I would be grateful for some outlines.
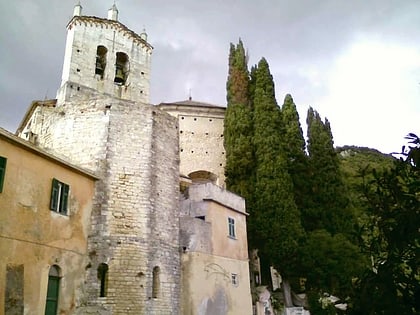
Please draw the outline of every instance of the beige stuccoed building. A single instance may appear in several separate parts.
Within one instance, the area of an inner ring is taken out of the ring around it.
[[[246,231],[246,212],[244,198],[225,190],[223,133],[224,107],[189,100],[175,103],[149,104],[149,79],[152,48],[145,33],[137,34],[118,21],[118,10],[114,4],[109,11],[107,18],[84,16],[80,4],[75,7],[73,17],[66,27],[68,31],[61,84],[56,99],[32,102],[17,131],[18,136],[55,156],[64,158],[97,175],[91,214],[84,218],[88,221],[87,236],[87,252],[78,272],[60,274],[61,278],[84,279],[80,289],[72,289],[74,304],[71,311],[64,314],[227,315],[252,315],[252,306],[250,288]],[[66,307],[66,298],[58,298],[58,307]]]
[[[182,260],[182,300],[183,314],[207,315],[212,314],[252,315],[252,306],[250,286],[246,226],[246,216],[244,199],[211,183],[190,186],[188,191],[189,197],[181,203],[181,244],[183,249]]]
[[[89,264],[87,246],[96,176],[91,173],[54,156],[0,128],[0,284],[0,314],[71,314],[83,289],[85,269]]]

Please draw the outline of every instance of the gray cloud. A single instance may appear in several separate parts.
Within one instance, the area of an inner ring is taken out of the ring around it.
[[[186,0],[171,1],[163,0],[120,0],[116,2],[120,12],[119,20],[138,33],[145,27],[151,43],[155,48],[152,61],[151,101],[155,103],[187,99],[190,88],[194,99],[214,103],[225,104],[225,88],[229,43],[242,38],[249,52],[251,65],[256,63],[263,55],[267,59],[275,79],[278,102],[282,103],[285,93],[291,93],[304,114],[309,104],[314,106],[329,93],[329,74],[337,57],[346,52],[358,37],[375,38],[383,42],[391,42],[414,47],[419,50],[420,21],[418,17],[420,2],[413,0],[372,0],[368,1],[304,0],[289,1],[285,0],[218,0],[208,1]],[[35,99],[54,98],[60,82],[66,35],[66,24],[71,18],[75,1],[39,0],[22,0],[18,1],[1,1],[0,8],[3,16],[0,22],[0,94],[2,98],[0,105],[0,126],[10,130],[15,129],[31,101]],[[82,1],[83,14],[105,17],[113,1],[88,0]]]

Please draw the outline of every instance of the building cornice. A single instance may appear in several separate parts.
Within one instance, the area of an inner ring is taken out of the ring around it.
[[[225,115],[226,107],[221,106],[202,102],[190,101],[181,101],[183,102],[165,103],[161,103],[155,106],[162,110],[167,111],[182,113],[189,114],[208,114],[217,115],[223,118]]]
[[[68,30],[72,29],[73,25],[80,25],[84,24],[85,26],[89,25],[90,26],[94,26],[109,29],[107,28],[115,29],[124,34],[124,36],[128,36],[138,45],[142,45],[146,47],[150,52],[153,50],[153,46],[151,45],[139,35],[118,21],[101,18],[93,16],[74,16],[69,22],[67,26]]]

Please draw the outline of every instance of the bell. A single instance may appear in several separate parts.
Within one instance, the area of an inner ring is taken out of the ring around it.
[[[98,62],[96,63],[95,74],[100,75],[102,76],[103,74],[103,68],[101,63]]]
[[[114,81],[115,83],[119,84],[123,84],[125,80],[124,77],[124,73],[122,69],[118,67],[117,67],[115,76]]]

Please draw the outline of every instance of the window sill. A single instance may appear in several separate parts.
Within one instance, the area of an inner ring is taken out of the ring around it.
[[[228,235],[227,237],[233,240],[237,240],[237,238],[233,236]]]
[[[68,213],[63,213],[52,210],[49,211],[55,215],[58,215],[62,217],[67,217],[68,219],[69,215]]]

